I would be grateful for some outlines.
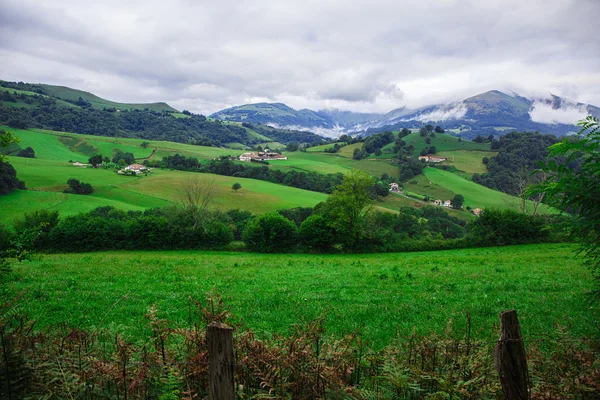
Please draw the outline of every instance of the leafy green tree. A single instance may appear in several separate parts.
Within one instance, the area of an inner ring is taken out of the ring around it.
[[[335,230],[339,239],[343,244],[346,249],[351,249],[357,246],[360,240],[364,226],[363,222],[370,209],[368,206],[372,201],[371,193],[375,183],[374,179],[365,172],[354,170],[345,176],[342,182],[329,197],[324,207],[325,211],[324,215],[330,220],[331,225]]]
[[[232,187],[233,190],[236,191],[242,188],[241,184],[237,182],[233,184]]]
[[[148,148],[148,147],[150,143],[146,141],[143,141],[140,145],[141,147],[145,149]]]
[[[427,136],[429,132],[426,127],[422,127],[419,132],[421,137],[425,137]]]
[[[546,180],[530,190],[530,194],[545,193],[547,201],[558,208],[569,210],[575,215],[572,232],[580,241],[587,261],[598,284],[600,285],[600,126],[597,118],[590,116],[578,123],[581,128],[578,140],[568,138],[551,146],[549,157],[556,157],[563,162],[552,159],[541,167],[541,172],[547,175]],[[594,293],[600,299],[600,286]]]
[[[299,144],[295,142],[291,142],[293,143],[289,143],[286,147],[286,151],[293,152],[298,150],[299,148]]]
[[[23,149],[18,152],[17,152],[16,156],[20,157],[29,158],[35,158],[35,154],[34,150],[30,147],[26,147],[28,148]]]
[[[320,214],[309,216],[300,226],[298,233],[300,244],[310,250],[321,252],[331,251],[335,242],[335,231],[325,216]]]
[[[436,126],[434,130],[437,133],[443,133],[445,132],[444,129],[439,126]]]
[[[101,154],[98,154],[94,155],[88,159],[89,164],[90,164],[93,166],[101,165],[103,161],[103,158]]]
[[[294,223],[276,212],[267,213],[250,220],[243,234],[243,240],[247,247],[252,251],[267,253],[283,252],[293,250],[297,244],[297,229]]]
[[[15,169],[10,163],[6,162],[6,157],[0,153],[0,195],[8,194],[9,193],[16,189],[25,189],[25,186],[23,182],[17,178],[17,174]],[[5,148],[9,146],[13,143],[18,143],[19,139],[9,132],[0,129],[0,148]]]
[[[464,196],[460,195],[461,194],[456,194],[452,200],[451,202],[454,209],[462,209],[464,204]]]
[[[63,191],[66,193],[68,193],[85,195],[93,193],[93,188],[90,183],[85,183],[73,178],[72,178],[67,181],[69,187]]]

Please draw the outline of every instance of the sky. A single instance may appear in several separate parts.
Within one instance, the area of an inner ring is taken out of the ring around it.
[[[380,0],[256,0],[248,1],[160,0],[97,1],[65,0],[0,0],[0,80],[62,85],[85,90],[116,102],[166,102],[178,109],[207,114],[236,105],[255,102],[283,102],[296,109],[336,109],[363,112],[386,112],[399,107],[415,108],[431,104],[455,101],[492,89],[515,92],[529,97],[548,96],[549,92],[576,101],[600,105],[600,40],[597,26],[600,19],[600,0]]]

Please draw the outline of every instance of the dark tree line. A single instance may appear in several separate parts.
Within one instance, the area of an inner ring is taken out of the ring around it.
[[[512,195],[520,195],[529,183],[528,178],[530,174],[537,166],[540,161],[544,161],[549,153],[548,147],[558,142],[558,138],[553,135],[543,135],[538,133],[520,132],[513,132],[500,137],[499,140],[492,139],[499,154],[483,161],[487,165],[488,173],[473,174],[473,181],[493,189],[499,190]]]

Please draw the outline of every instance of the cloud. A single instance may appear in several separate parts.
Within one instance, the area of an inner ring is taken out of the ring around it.
[[[0,52],[3,62],[1,79],[67,85],[122,102],[166,101],[178,107],[206,114],[255,99],[273,102],[284,102],[294,108],[336,109],[383,113],[402,106],[413,108],[443,102],[454,102],[483,91],[495,89],[529,93],[552,92],[558,95],[568,94],[573,100],[600,104],[600,53],[595,30],[600,3],[595,0],[491,0],[483,2],[456,0],[423,1],[419,0],[362,0],[348,1],[289,0],[284,2],[227,0],[217,2],[182,0],[81,1],[71,0],[0,0]]]
[[[466,114],[468,110],[467,106],[462,103],[458,103],[442,107],[430,112],[419,115],[415,119],[419,121],[426,122],[433,121],[435,122],[440,121],[444,121],[456,119],[462,119]]]
[[[573,104],[561,104],[559,108],[554,108],[553,105],[542,101],[535,101],[532,105],[531,109],[529,113],[532,121],[547,124],[564,124],[573,125],[573,122],[586,118],[589,114],[586,106]]]

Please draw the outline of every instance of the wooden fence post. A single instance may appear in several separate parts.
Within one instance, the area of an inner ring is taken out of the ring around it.
[[[209,391],[211,400],[235,400],[234,379],[234,364],[233,341],[233,329],[227,325],[217,322],[211,322],[207,328],[207,340],[209,364]]]
[[[505,400],[526,400],[530,399],[528,387],[528,373],[525,350],[516,311],[511,309],[510,311],[501,312],[500,316],[501,326],[501,335],[500,339],[496,345],[494,351],[495,364],[500,378]]]

